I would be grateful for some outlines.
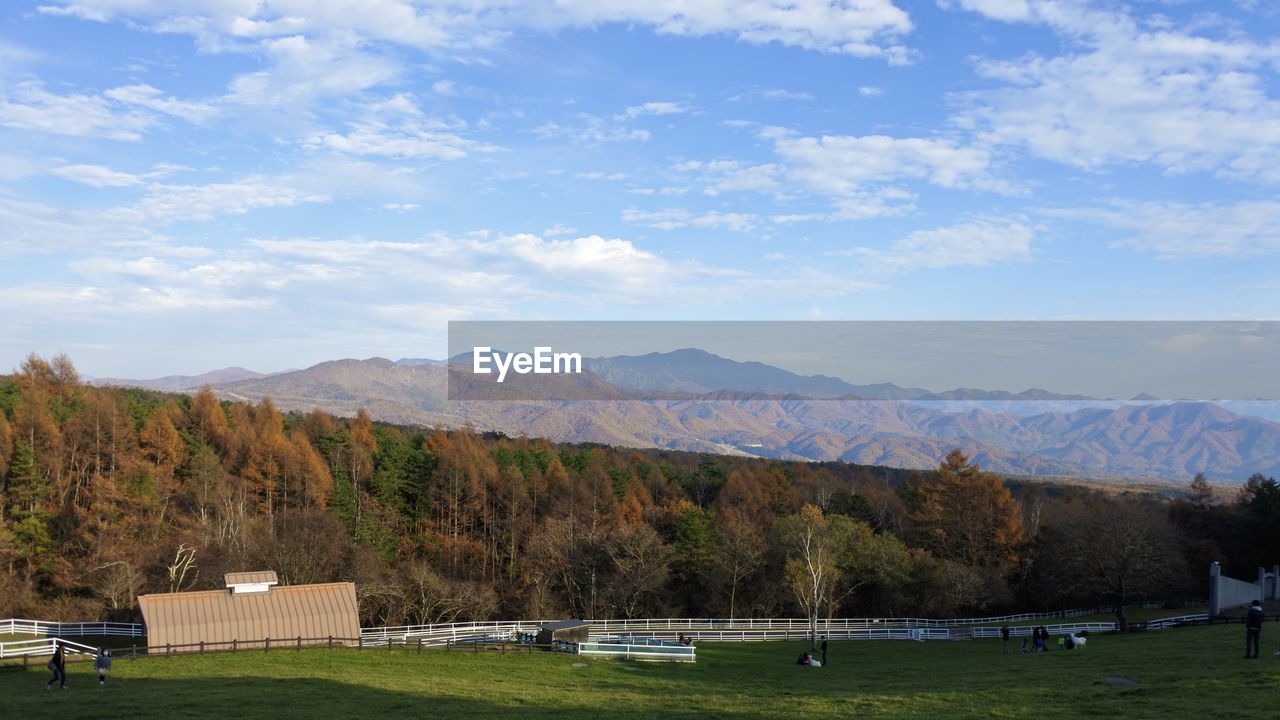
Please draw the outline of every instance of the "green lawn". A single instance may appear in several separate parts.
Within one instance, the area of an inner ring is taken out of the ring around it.
[[[999,641],[906,641],[832,642],[830,667],[815,669],[793,665],[802,643],[703,644],[696,665],[654,664],[582,659],[571,655],[339,650],[278,651],[117,661],[108,687],[99,688],[87,663],[71,666],[69,690],[43,690],[46,670],[0,669],[0,718],[179,717],[310,718],[432,718],[537,717],[633,719],[657,717],[700,718],[844,718],[848,717],[1025,718],[1274,718],[1280,713],[1280,658],[1273,657],[1277,628],[1265,628],[1263,659],[1243,661],[1243,631],[1239,626],[1190,628],[1119,636],[1094,635],[1087,650],[1002,657]],[[1138,687],[1108,686],[1102,682],[1111,675],[1138,679]]]

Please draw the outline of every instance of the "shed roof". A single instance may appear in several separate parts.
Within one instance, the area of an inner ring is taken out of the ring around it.
[[[278,580],[277,573],[272,570],[261,571],[239,572],[226,573],[224,577],[225,585],[229,587],[233,585],[242,584],[278,584]]]
[[[353,583],[336,583],[273,587],[269,592],[238,594],[223,590],[143,595],[138,598],[147,628],[148,644],[153,646],[229,642],[236,640],[242,642],[295,638],[359,638],[358,607]]]

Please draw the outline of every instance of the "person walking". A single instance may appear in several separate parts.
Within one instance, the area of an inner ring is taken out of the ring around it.
[[[65,657],[63,647],[61,643],[55,640],[55,644],[56,648],[53,656],[46,666],[52,671],[53,676],[46,684],[46,689],[50,689],[54,681],[59,681],[62,689],[66,689]]]
[[[1009,647],[1010,629],[1007,623],[1001,626],[1001,635],[1003,643],[1003,655],[1009,655]]]
[[[1264,613],[1261,600],[1255,600],[1249,609],[1246,618],[1246,652],[1245,659],[1255,659],[1259,658],[1260,635],[1262,624],[1264,620]]]
[[[825,636],[822,641],[820,646],[821,654],[821,662],[823,666],[826,666],[828,661],[827,653],[828,651],[828,644],[827,639]]]
[[[99,653],[95,659],[94,667],[98,674],[100,687],[105,685],[106,674],[111,670],[112,658],[109,650],[104,649],[100,649]]]

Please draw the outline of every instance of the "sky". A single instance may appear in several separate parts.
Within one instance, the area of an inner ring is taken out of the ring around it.
[[[450,320],[1277,320],[1280,309],[1280,5],[1262,0],[844,0],[838,1],[504,0],[38,0],[0,5],[0,369],[15,368],[28,353],[65,353],[88,375],[140,378],[237,366],[272,372],[342,357],[442,357]]]

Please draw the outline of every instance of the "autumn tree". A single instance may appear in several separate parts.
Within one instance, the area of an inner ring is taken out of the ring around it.
[[[765,566],[765,553],[767,544],[762,533],[739,514],[733,513],[717,523],[713,529],[713,548],[711,552],[712,577],[723,593],[727,590],[728,614],[731,620],[736,617],[739,592],[743,583]]]
[[[1082,599],[1093,599],[1111,604],[1121,626],[1125,624],[1124,606],[1136,599],[1149,599],[1181,586],[1186,572],[1176,533],[1162,507],[1145,503],[1107,498],[1094,498],[1058,508],[1050,526],[1055,528],[1039,549],[1039,562],[1054,569],[1059,592]]]
[[[187,414],[188,425],[194,433],[212,446],[222,451],[226,451],[229,432],[227,417],[219,401],[210,388],[206,386],[200,389],[193,398]]]
[[[817,619],[825,608],[830,615],[836,596],[842,554],[847,544],[852,523],[843,516],[825,516],[817,506],[805,504],[797,514],[780,519],[775,529],[786,554],[785,569],[786,581],[809,620],[811,646],[817,647]]]
[[[613,575],[608,585],[607,594],[614,605],[626,618],[640,617],[657,608],[657,598],[669,575],[669,561],[671,550],[650,526],[636,523],[624,526],[613,533],[605,543],[605,550],[613,564]]]
[[[13,434],[9,423],[3,411],[0,409],[0,480],[4,479],[7,473],[11,456],[13,451]],[[4,509],[3,494],[0,492],[0,522],[2,522],[4,517]]]
[[[934,473],[924,476],[916,487],[916,506],[911,518],[915,524],[917,541],[936,557],[953,560],[969,566],[1001,566],[1013,559],[1014,550],[1022,539],[1022,524],[1020,511],[1011,494],[997,475],[984,472],[959,449],[950,452]]]
[[[158,408],[148,416],[139,434],[139,443],[145,457],[154,475],[162,520],[172,497],[178,492],[175,482],[175,473],[179,465],[185,458],[185,450],[184,443],[169,417],[169,413],[163,408]]]
[[[361,517],[361,500],[362,486],[372,474],[377,447],[373,432],[372,422],[367,410],[361,408],[349,426],[350,452],[350,460],[349,475],[352,485],[355,507],[355,521],[358,529]]]

